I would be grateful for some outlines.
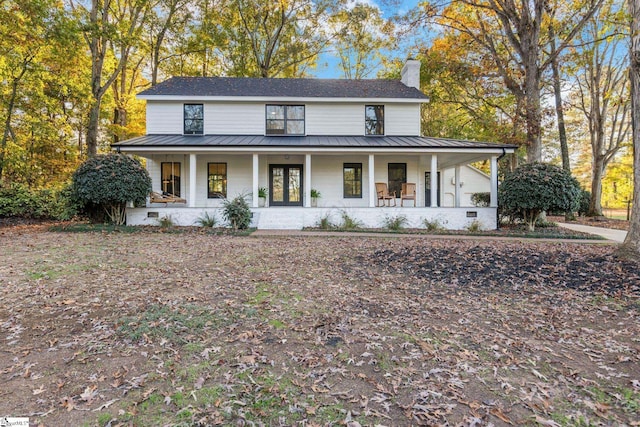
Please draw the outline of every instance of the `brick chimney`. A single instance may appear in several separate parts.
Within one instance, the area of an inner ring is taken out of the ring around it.
[[[420,61],[410,58],[406,62],[401,72],[401,82],[405,85],[409,87],[413,87],[420,90],[420,69],[421,65]]]

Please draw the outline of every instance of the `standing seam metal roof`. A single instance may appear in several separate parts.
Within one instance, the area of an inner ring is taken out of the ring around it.
[[[410,136],[275,136],[253,135],[205,135],[201,136],[169,135],[146,135],[113,144],[113,148],[155,147],[159,148],[166,147],[288,147],[345,148],[464,148],[469,149],[492,148],[505,148],[512,149],[518,147],[511,145],[442,138]]]

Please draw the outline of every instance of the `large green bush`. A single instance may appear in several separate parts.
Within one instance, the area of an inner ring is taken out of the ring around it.
[[[507,176],[500,186],[499,191],[499,202],[504,210],[520,214],[530,230],[534,230],[536,221],[542,212],[550,211],[573,212],[578,209],[582,191],[576,179],[559,167],[548,164],[535,162],[523,165]]]
[[[75,205],[68,186],[61,189],[31,189],[21,184],[13,183],[0,186],[0,217],[15,217],[24,218],[47,219],[66,220],[71,218],[77,213],[77,206]]]
[[[109,154],[96,156],[83,163],[76,171],[73,176],[73,190],[76,197],[86,206],[94,206],[101,207],[106,213],[111,222],[115,224],[124,224],[126,218],[125,213],[126,203],[131,202],[138,204],[143,204],[151,190],[151,180],[147,171],[138,161],[130,157],[120,154]]]

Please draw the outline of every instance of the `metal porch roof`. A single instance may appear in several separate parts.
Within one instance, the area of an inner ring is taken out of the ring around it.
[[[111,146],[116,149],[145,148],[209,147],[214,148],[252,147],[267,148],[274,147],[321,148],[359,148],[366,149],[375,148],[424,149],[502,149],[512,150],[518,147],[512,145],[443,138],[410,136],[292,136],[238,135],[204,135],[198,136],[186,135],[146,135],[117,143]]]

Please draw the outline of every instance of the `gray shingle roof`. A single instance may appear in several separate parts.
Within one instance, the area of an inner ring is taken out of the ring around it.
[[[270,147],[349,148],[408,148],[462,148],[466,149],[505,148],[512,149],[517,147],[510,145],[441,138],[409,136],[377,136],[373,137],[361,136],[273,136],[251,135],[216,135],[194,136],[172,135],[147,135],[113,144],[114,148],[121,148],[152,147],[156,148],[171,147],[255,147],[266,148]]]
[[[419,99],[426,102],[429,98],[416,88],[408,87],[396,80],[361,80],[304,78],[300,79],[274,78],[243,78],[221,77],[173,77],[140,93],[141,96],[225,96],[317,98],[325,97],[334,98],[386,98]]]

